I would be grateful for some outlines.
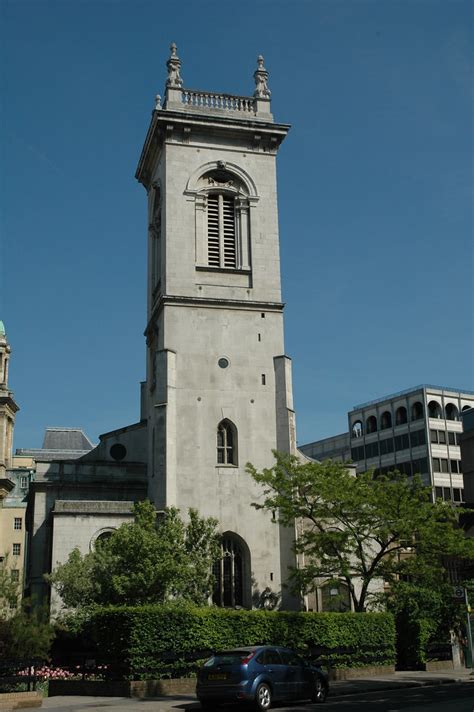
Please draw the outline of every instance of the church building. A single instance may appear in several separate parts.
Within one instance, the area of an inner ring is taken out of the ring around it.
[[[289,567],[295,563],[291,548],[294,532],[276,525],[270,514],[251,507],[263,494],[246,471],[248,461],[258,469],[273,465],[272,449],[297,454],[290,360],[284,353],[283,310],[281,299],[276,174],[276,154],[290,127],[273,121],[267,71],[262,56],[258,57],[253,97],[184,89],[176,46],[172,44],[164,100],[158,96],[135,176],[145,188],[148,231],[148,273],[146,335],[147,364],[146,381],[142,383],[140,422],[100,436],[100,445],[76,460],[38,463],[28,508],[30,593],[47,594],[42,576],[64,560],[76,545],[84,553],[90,550],[98,536],[130,519],[133,502],[148,497],[159,510],[176,505],[184,517],[191,506],[203,516],[215,516],[222,536],[222,558],[215,564],[216,587],[212,601],[221,606],[257,607],[279,599],[283,608],[300,607],[284,587]]]

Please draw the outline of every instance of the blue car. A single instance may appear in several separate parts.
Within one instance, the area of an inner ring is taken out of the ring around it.
[[[198,673],[196,694],[204,710],[215,710],[220,703],[252,703],[256,710],[269,710],[274,702],[302,700],[308,699],[316,703],[325,702],[329,689],[328,679],[320,667],[305,660],[292,650],[277,646],[253,646],[234,649],[216,653],[205,663]]]

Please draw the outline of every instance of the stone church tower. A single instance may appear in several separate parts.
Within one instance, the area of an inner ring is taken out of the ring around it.
[[[147,377],[142,393],[142,417],[147,423],[149,496],[159,509],[174,505],[184,513],[192,506],[203,516],[216,516],[223,537],[222,558],[214,570],[219,583],[213,599],[219,605],[259,605],[271,603],[281,594],[286,608],[296,605],[282,587],[293,559],[291,544],[293,533],[274,524],[270,515],[250,507],[263,495],[245,470],[248,461],[260,469],[273,464],[272,449],[296,453],[290,360],[284,355],[283,306],[281,299],[276,176],[276,153],[290,126],[273,122],[267,73],[261,56],[254,77],[256,87],[252,98],[184,89],[175,45],[171,45],[164,105],[158,96],[136,174],[148,193],[148,260]]]

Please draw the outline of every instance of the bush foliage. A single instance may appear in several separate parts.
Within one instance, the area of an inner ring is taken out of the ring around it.
[[[196,668],[196,657],[206,657],[209,651],[256,644],[278,644],[296,649],[304,655],[319,654],[328,659],[332,667],[358,667],[366,665],[391,665],[395,659],[395,631],[393,617],[386,613],[317,613],[234,610],[165,604],[136,607],[109,607],[95,610],[82,629],[82,634],[93,639],[101,657],[120,662],[121,673],[133,679],[152,679],[158,677],[177,677],[191,674]]]

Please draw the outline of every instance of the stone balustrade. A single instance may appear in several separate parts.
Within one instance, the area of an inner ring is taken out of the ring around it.
[[[256,103],[254,97],[246,97],[221,93],[208,92],[186,89],[182,89],[182,101],[185,106],[209,111],[216,110],[249,114],[255,115],[256,111]]]

